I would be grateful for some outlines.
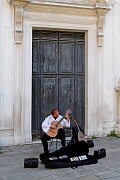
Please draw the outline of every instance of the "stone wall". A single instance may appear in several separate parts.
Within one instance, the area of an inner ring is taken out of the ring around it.
[[[10,6],[6,0],[0,0],[0,46],[0,145],[2,144],[4,145],[9,144],[13,144],[14,125],[13,120],[13,84],[13,75],[14,57],[14,47],[13,49],[14,43],[14,20],[13,22],[14,16],[13,7]]]
[[[19,3],[15,4],[17,0],[0,0],[0,34],[1,38],[0,45],[0,145],[21,144],[31,142],[31,99],[31,91],[32,84],[31,80],[32,76],[32,28],[53,29],[72,31],[85,32],[86,41],[85,54],[86,79],[85,80],[86,88],[85,92],[86,96],[85,101],[85,133],[89,136],[103,136],[115,129],[118,118],[118,111],[117,107],[119,103],[114,87],[118,86],[118,81],[120,77],[120,34],[119,36],[120,28],[120,2],[117,0],[113,7],[111,7],[113,1],[102,1],[86,1],[86,5],[81,1],[74,1],[77,4],[71,3],[72,1],[52,1],[53,6],[50,1],[46,1],[38,0],[34,1],[26,0],[22,1],[22,7]],[[95,2],[99,3],[95,6]],[[58,4],[59,2],[64,4]]]
[[[110,131],[114,129],[115,126],[118,119],[118,114],[117,110],[118,102],[117,104],[118,97],[115,90],[114,91],[114,87],[118,86],[118,82],[120,77],[120,50],[119,52],[120,46],[120,33],[119,35],[120,29],[120,1],[118,0],[116,2],[116,3],[112,9],[108,13],[106,16],[105,26],[104,37],[104,49],[103,68],[103,134],[109,133]]]

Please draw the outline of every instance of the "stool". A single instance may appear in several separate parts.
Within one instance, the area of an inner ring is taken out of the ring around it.
[[[61,142],[59,139],[55,138],[54,139],[50,139],[48,142],[49,146],[49,151],[58,150],[60,148],[57,146],[60,146],[60,142]],[[55,141],[55,145],[54,147],[54,143]]]
[[[65,128],[67,127],[64,128],[66,140],[66,144],[68,144],[72,137],[72,129],[70,128]]]

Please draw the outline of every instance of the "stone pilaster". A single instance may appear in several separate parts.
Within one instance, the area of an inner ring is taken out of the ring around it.
[[[117,107],[116,116],[117,118],[115,127],[115,131],[120,138],[120,86],[118,86],[114,88],[116,92],[116,97]]]

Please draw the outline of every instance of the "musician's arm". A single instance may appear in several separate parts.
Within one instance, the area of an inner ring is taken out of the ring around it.
[[[64,125],[66,127],[70,127],[70,120],[68,114],[67,113],[65,114]]]
[[[49,118],[47,118],[43,121],[42,126],[42,128],[44,132],[47,132],[49,129],[51,125],[49,122]]]

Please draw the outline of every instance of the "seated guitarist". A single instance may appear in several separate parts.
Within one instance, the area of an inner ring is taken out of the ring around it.
[[[45,119],[42,124],[42,128],[44,132],[41,138],[42,144],[43,144],[44,152],[47,153],[48,153],[48,142],[46,142],[50,139],[57,138],[61,140],[61,143],[64,148],[65,144],[65,133],[63,128],[66,127],[70,127],[70,122],[67,112],[63,118],[61,115],[60,116],[58,110],[56,108],[51,110],[51,115],[50,115],[47,117]]]

